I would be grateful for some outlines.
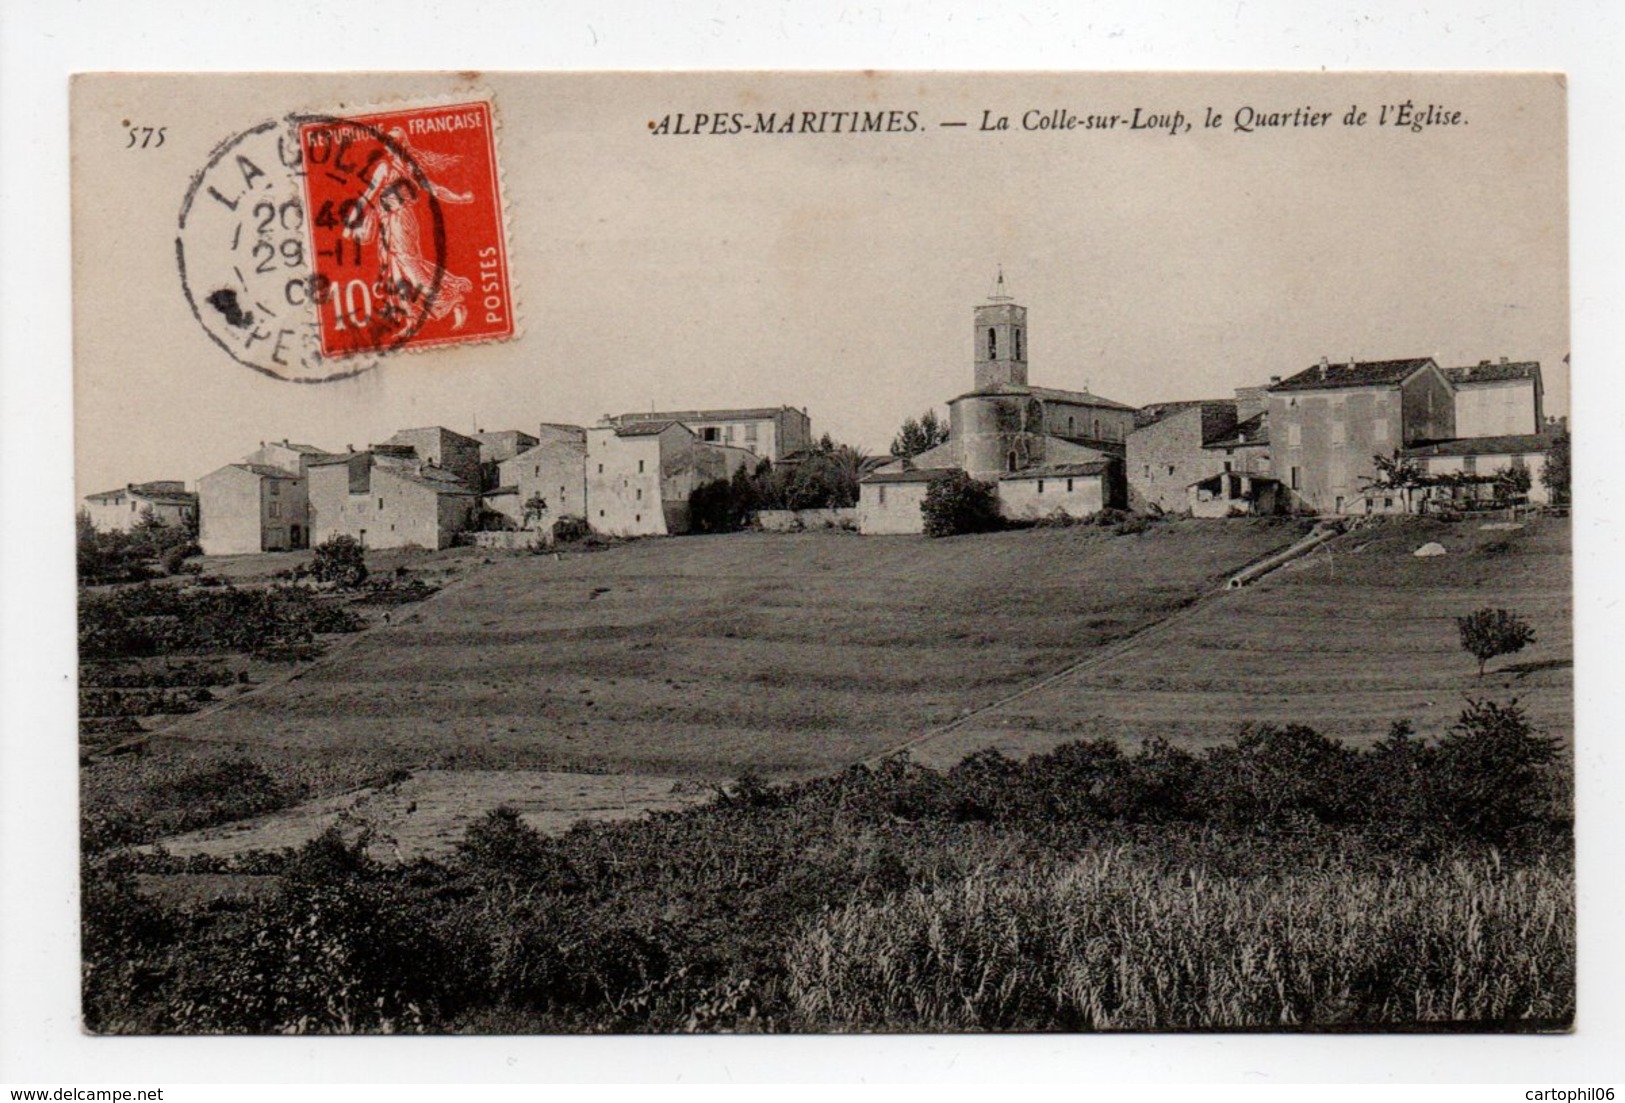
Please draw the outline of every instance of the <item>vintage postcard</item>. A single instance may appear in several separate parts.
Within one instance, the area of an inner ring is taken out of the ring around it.
[[[833,73],[80,74],[71,87],[84,1030],[97,1034],[1141,1031],[1564,1031],[1576,1003],[1566,93],[1561,74]]]

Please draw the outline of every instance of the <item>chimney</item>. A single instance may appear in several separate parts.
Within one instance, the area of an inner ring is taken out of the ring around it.
[[[1282,377],[1278,375],[1272,375],[1269,379],[1269,385],[1272,386],[1278,385],[1282,382]]]
[[[285,446],[289,446],[289,438],[283,438],[282,444]]]
[[[1329,367],[1329,357],[1323,356],[1320,361],[1320,368],[1323,374]]]
[[[352,454],[356,451],[353,444],[347,444],[347,451]]]

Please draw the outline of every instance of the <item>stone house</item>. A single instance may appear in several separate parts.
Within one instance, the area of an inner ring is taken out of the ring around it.
[[[1458,439],[1430,443],[1402,450],[1402,458],[1413,461],[1424,475],[1444,475],[1455,474],[1490,476],[1509,469],[1524,468],[1531,479],[1528,500],[1531,504],[1544,505],[1550,503],[1550,493],[1542,482],[1547,453],[1551,445],[1551,438],[1540,433]],[[1418,499],[1440,502],[1450,499],[1478,499],[1493,498],[1493,484],[1476,486],[1424,488]]]
[[[867,535],[917,534],[923,531],[922,506],[930,481],[944,474],[944,469],[912,469],[877,472],[864,479],[860,485],[860,498],[858,506],[858,530]]]
[[[1075,517],[1087,516],[1104,509],[1110,499],[1109,479],[1114,466],[1104,460],[1083,463],[1054,465],[1043,468],[1031,468],[999,476],[998,488],[1000,512],[1007,519],[1017,521],[1038,520],[1060,514]]]
[[[626,413],[605,418],[604,425],[617,428],[676,421],[690,429],[703,443],[738,448],[752,455],[777,463],[810,449],[812,442],[810,419],[806,410],[787,406],[757,408]]]
[[[1431,357],[1332,364],[1325,360],[1283,381],[1276,377],[1267,389],[1271,473],[1281,481],[1289,505],[1331,515],[1381,512],[1394,495],[1369,489],[1376,472],[1373,456],[1388,456],[1423,443],[1455,438],[1455,387]]]
[[[261,441],[258,449],[244,457],[243,464],[275,467],[296,475],[305,476],[310,463],[320,459],[330,458],[335,454],[308,444],[298,443],[285,439],[281,441]]]
[[[482,486],[481,443],[476,439],[437,426],[424,428],[399,430],[384,443],[390,446],[410,448],[418,460],[455,476],[463,482],[467,488],[477,492]]]
[[[1128,440],[1126,463],[1130,509],[1175,512],[1190,510],[1192,501],[1216,488],[1230,492],[1241,483],[1214,483],[1214,477],[1227,472],[1268,475],[1270,467],[1267,415],[1262,409],[1262,388],[1243,388],[1234,399],[1185,401],[1156,404],[1140,408],[1137,428]],[[1262,503],[1250,503],[1249,510]]]
[[[480,445],[481,478],[480,489],[486,490],[505,485],[500,474],[500,464],[539,444],[538,438],[521,430],[477,431],[473,437]]]
[[[679,534],[689,531],[689,497],[702,484],[731,476],[756,458],[749,450],[708,444],[680,421],[639,421],[622,426],[601,426],[585,430],[585,488],[586,520],[594,531],[610,535],[627,536]]]
[[[1541,433],[1545,427],[1543,384],[1539,362],[1510,362],[1503,356],[1496,364],[1485,359],[1474,366],[1447,369],[1446,374],[1456,389],[1454,437],[1461,438],[1519,436]]]
[[[351,536],[368,548],[421,547],[434,550],[451,546],[457,534],[475,526],[479,500],[478,492],[457,476],[415,457],[410,448],[377,446],[371,449],[313,462],[308,469],[311,541],[316,544],[341,534]]]
[[[138,484],[132,483],[122,488],[85,496],[83,508],[96,528],[105,531],[132,531],[149,512],[155,522],[170,525],[184,525],[196,521],[198,514],[198,499],[195,493],[187,492],[183,480],[158,480]]]
[[[272,465],[244,462],[225,466],[197,479],[200,516],[199,544],[206,555],[226,555],[297,549],[308,546],[309,530],[306,477]]]
[[[498,464],[497,488],[502,491],[512,490],[514,519],[522,528],[524,503],[538,496],[547,502],[546,525],[566,516],[586,519],[586,430],[578,426],[543,423],[533,446]],[[491,503],[498,511],[506,513],[501,504]]]

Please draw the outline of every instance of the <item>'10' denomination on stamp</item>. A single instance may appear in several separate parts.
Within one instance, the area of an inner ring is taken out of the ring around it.
[[[221,143],[191,183],[180,216],[177,257],[183,290],[193,313],[210,337],[236,361],[270,376],[300,382],[320,382],[358,374],[394,351],[506,339],[516,331],[491,103],[474,101],[348,116],[298,114],[260,124]]]

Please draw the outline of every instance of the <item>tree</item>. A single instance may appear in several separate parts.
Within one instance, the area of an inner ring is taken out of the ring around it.
[[[1478,677],[1482,678],[1488,660],[1497,656],[1515,653],[1535,641],[1535,633],[1521,617],[1504,609],[1483,608],[1467,616],[1457,618],[1462,648],[1478,659]]]
[[[352,587],[360,585],[367,577],[364,548],[355,538],[341,533],[316,546],[310,573],[320,582],[335,582],[342,587]]]
[[[1511,467],[1495,473],[1494,492],[1497,502],[1508,506],[1526,501],[1531,484],[1531,478],[1527,467]]]
[[[995,489],[991,484],[974,479],[961,470],[955,469],[930,480],[921,508],[927,536],[938,537],[996,530],[1002,526]]]
[[[1399,491],[1405,503],[1406,512],[1412,512],[1414,490],[1433,484],[1414,460],[1403,459],[1397,449],[1389,458],[1377,454],[1372,457],[1376,475],[1366,479],[1367,489]]]
[[[549,507],[545,498],[539,494],[534,494],[523,503],[522,526],[528,528],[534,523],[540,523],[544,517]]]
[[[1570,435],[1565,429],[1552,440],[1541,475],[1542,484],[1548,489],[1553,504],[1565,505],[1569,503],[1570,493]]]
[[[912,417],[906,419],[891,445],[890,451],[894,457],[906,459],[916,456],[947,441],[949,427],[938,419],[934,409],[929,409],[917,420]]]

